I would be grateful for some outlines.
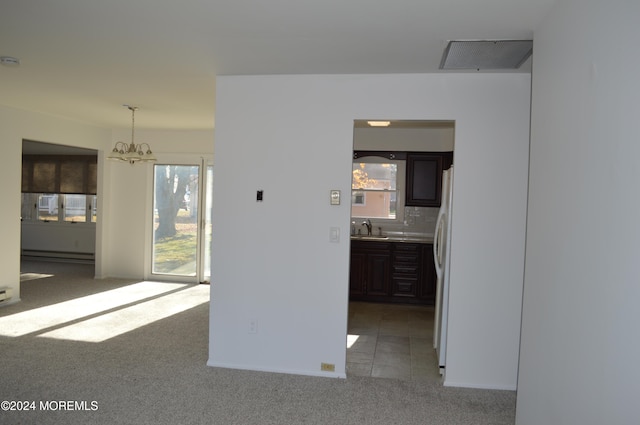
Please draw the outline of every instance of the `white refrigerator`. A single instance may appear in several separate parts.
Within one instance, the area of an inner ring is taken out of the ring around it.
[[[434,324],[434,338],[433,343],[436,350],[439,364],[440,373],[443,375],[446,361],[447,328],[449,284],[450,258],[451,218],[453,175],[453,166],[447,170],[443,170],[442,180],[441,205],[438,215],[434,235],[434,260],[437,278],[436,283],[436,294]]]

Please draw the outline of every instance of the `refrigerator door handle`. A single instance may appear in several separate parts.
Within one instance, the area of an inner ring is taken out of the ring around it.
[[[436,280],[436,290],[435,309],[434,320],[433,343],[433,348],[437,350],[439,346],[440,319],[442,280],[441,254],[442,234],[442,219],[443,215],[441,211],[437,217],[436,226],[434,232],[433,257],[437,279]]]
[[[443,269],[442,260],[442,251],[443,249],[442,244],[443,228],[444,218],[444,214],[439,214],[438,216],[434,234],[435,235],[434,240],[433,251],[434,261],[436,272],[437,277],[441,278]]]

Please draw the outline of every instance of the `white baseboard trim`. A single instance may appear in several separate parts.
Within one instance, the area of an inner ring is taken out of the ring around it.
[[[264,367],[252,365],[242,365],[217,362],[218,361],[209,360],[206,366],[214,367],[261,372],[278,373],[295,375],[312,376],[332,378],[346,379],[346,373],[313,371],[303,370],[294,370],[274,368]]]
[[[489,385],[473,383],[453,382],[445,380],[442,386],[449,387],[456,387],[467,388],[480,389],[493,390],[516,391],[517,389],[517,385]]]
[[[0,303],[0,307],[4,307],[15,304],[22,301],[20,300],[22,299],[13,297],[12,298],[5,300],[1,301]]]

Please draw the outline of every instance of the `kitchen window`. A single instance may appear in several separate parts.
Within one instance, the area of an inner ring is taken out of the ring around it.
[[[360,158],[353,162],[352,175],[352,191],[351,216],[359,218],[383,219],[390,220],[402,220],[402,214],[405,161],[391,160],[379,157],[372,156]]]

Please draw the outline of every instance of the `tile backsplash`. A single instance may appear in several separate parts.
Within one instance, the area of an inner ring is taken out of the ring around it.
[[[434,233],[439,208],[405,206],[404,209],[404,218],[403,222],[390,222],[390,220],[371,219],[373,230],[373,234],[378,234],[380,227],[383,234],[401,234],[409,236],[421,236],[432,237]],[[352,218],[352,222],[355,222],[355,230],[361,229],[361,232],[366,232],[365,228],[361,225],[363,218]]]

